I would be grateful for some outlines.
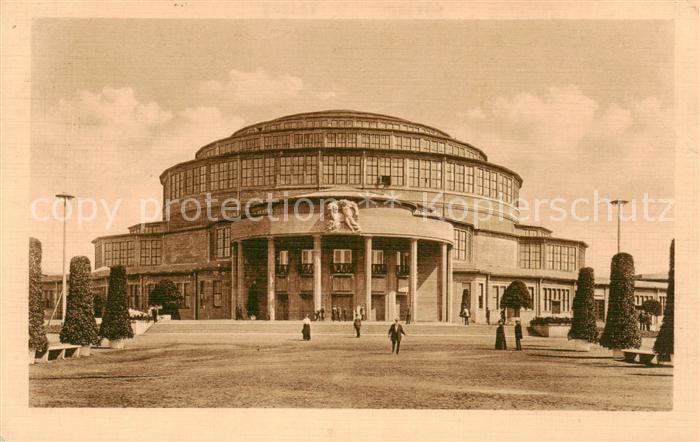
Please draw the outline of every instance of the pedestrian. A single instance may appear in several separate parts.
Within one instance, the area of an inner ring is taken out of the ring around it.
[[[391,340],[392,344],[392,353],[399,354],[400,346],[402,335],[406,335],[402,327],[399,322],[399,318],[397,317],[392,325],[389,330],[388,335]]]
[[[320,310],[320,318],[322,321],[325,320],[325,308],[322,306]]]
[[[360,312],[361,320],[366,320],[365,308],[363,304],[361,307],[360,305]]]
[[[505,336],[503,321],[499,321],[496,333],[496,338],[495,349],[498,350],[506,350],[507,346]]]
[[[406,314],[406,320],[405,322],[406,324],[410,324],[411,322],[411,313],[409,309]]]
[[[462,312],[463,322],[464,320],[464,325],[469,325],[469,321],[470,315],[469,309],[465,305],[464,308]]]
[[[337,312],[337,311],[336,307],[332,307],[331,310],[331,317],[332,321],[336,321],[337,317],[336,318]]]
[[[345,308],[342,308],[342,319],[344,322],[347,321],[347,312]]]
[[[151,309],[152,317],[155,324],[158,320],[158,314],[156,306]]]
[[[486,308],[486,314],[485,312],[487,324],[490,325],[490,312],[489,308]]]
[[[516,324],[514,328],[515,333],[516,347],[516,351],[520,351],[522,350],[521,346],[521,342],[523,335],[522,336],[522,331],[521,322],[518,320],[516,320]]]
[[[356,315],[354,321],[354,327],[356,331],[356,337],[358,338],[360,337],[361,321],[361,315]]]
[[[303,326],[302,331],[303,340],[308,341],[311,339],[310,330],[311,332],[311,322],[308,315],[307,314],[302,322]]]

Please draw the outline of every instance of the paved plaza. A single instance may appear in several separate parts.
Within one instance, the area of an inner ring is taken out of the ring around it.
[[[386,336],[389,324],[364,324],[362,338],[355,338],[351,322],[312,324],[312,341],[301,340],[301,324],[294,322],[172,321],[155,324],[145,335],[137,337],[126,350],[95,349],[92,356],[30,366],[30,405],[38,407],[221,407],[509,409],[671,410],[673,369],[669,366],[643,366],[614,361],[609,350],[596,348],[587,353],[575,352],[573,343],[561,338],[525,337],[523,352],[493,350],[495,327],[482,325],[462,326],[439,324],[405,325],[406,336],[398,356],[390,353],[391,344]],[[509,347],[514,347],[512,326],[506,329]],[[654,341],[645,339],[642,347],[650,347]]]

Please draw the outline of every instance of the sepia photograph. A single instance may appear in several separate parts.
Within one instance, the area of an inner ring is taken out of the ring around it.
[[[23,400],[4,401],[2,440],[461,440],[594,440],[697,440],[698,359],[697,236],[697,8],[650,2],[640,15],[610,14],[591,20],[582,2],[567,9],[562,3],[509,17],[464,4],[418,3],[401,10],[398,3],[251,3],[244,6],[181,3],[98,7],[88,1],[85,12],[64,4],[25,11],[19,2],[3,20],[3,134],[3,151],[3,391]],[[547,420],[548,414],[587,427],[582,434]],[[98,430],[112,416],[125,426]],[[9,51],[12,39],[22,40],[24,50]],[[675,301],[676,273],[682,284]],[[513,429],[497,430],[512,419]]]

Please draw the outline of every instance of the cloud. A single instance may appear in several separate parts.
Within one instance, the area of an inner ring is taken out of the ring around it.
[[[201,95],[206,99],[216,98],[220,100],[253,106],[258,105],[267,105],[287,100],[296,97],[304,87],[303,81],[299,78],[290,74],[272,75],[264,70],[248,72],[233,69],[228,72],[227,78],[221,81],[213,80],[202,82],[197,88]]]
[[[80,197],[107,201],[112,208],[118,199],[123,200],[113,225],[109,230],[105,230],[106,218],[101,211],[92,222],[80,229],[71,225],[72,242],[79,245],[71,253],[93,256],[91,240],[100,235],[124,233],[127,227],[140,221],[139,203],[142,198],[161,200],[163,191],[158,177],[167,168],[179,162],[194,159],[195,152],[204,145],[231,134],[243,125],[244,120],[238,116],[226,113],[215,107],[191,107],[176,111],[165,109],[157,103],[140,99],[132,88],[117,89],[106,87],[99,92],[83,91],[52,106],[37,112],[32,121],[31,174],[31,198],[51,198],[54,194],[64,191]],[[61,235],[57,223],[33,221],[32,231],[49,245]],[[54,252],[61,248],[51,248],[46,260],[50,270],[59,258]]]

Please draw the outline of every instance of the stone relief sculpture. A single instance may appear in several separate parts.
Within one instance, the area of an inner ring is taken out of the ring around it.
[[[361,230],[360,226],[358,222],[359,216],[359,206],[353,201],[343,199],[343,200],[328,202],[326,213],[328,220],[327,229],[330,231],[339,231],[343,223],[351,232],[356,232]]]

